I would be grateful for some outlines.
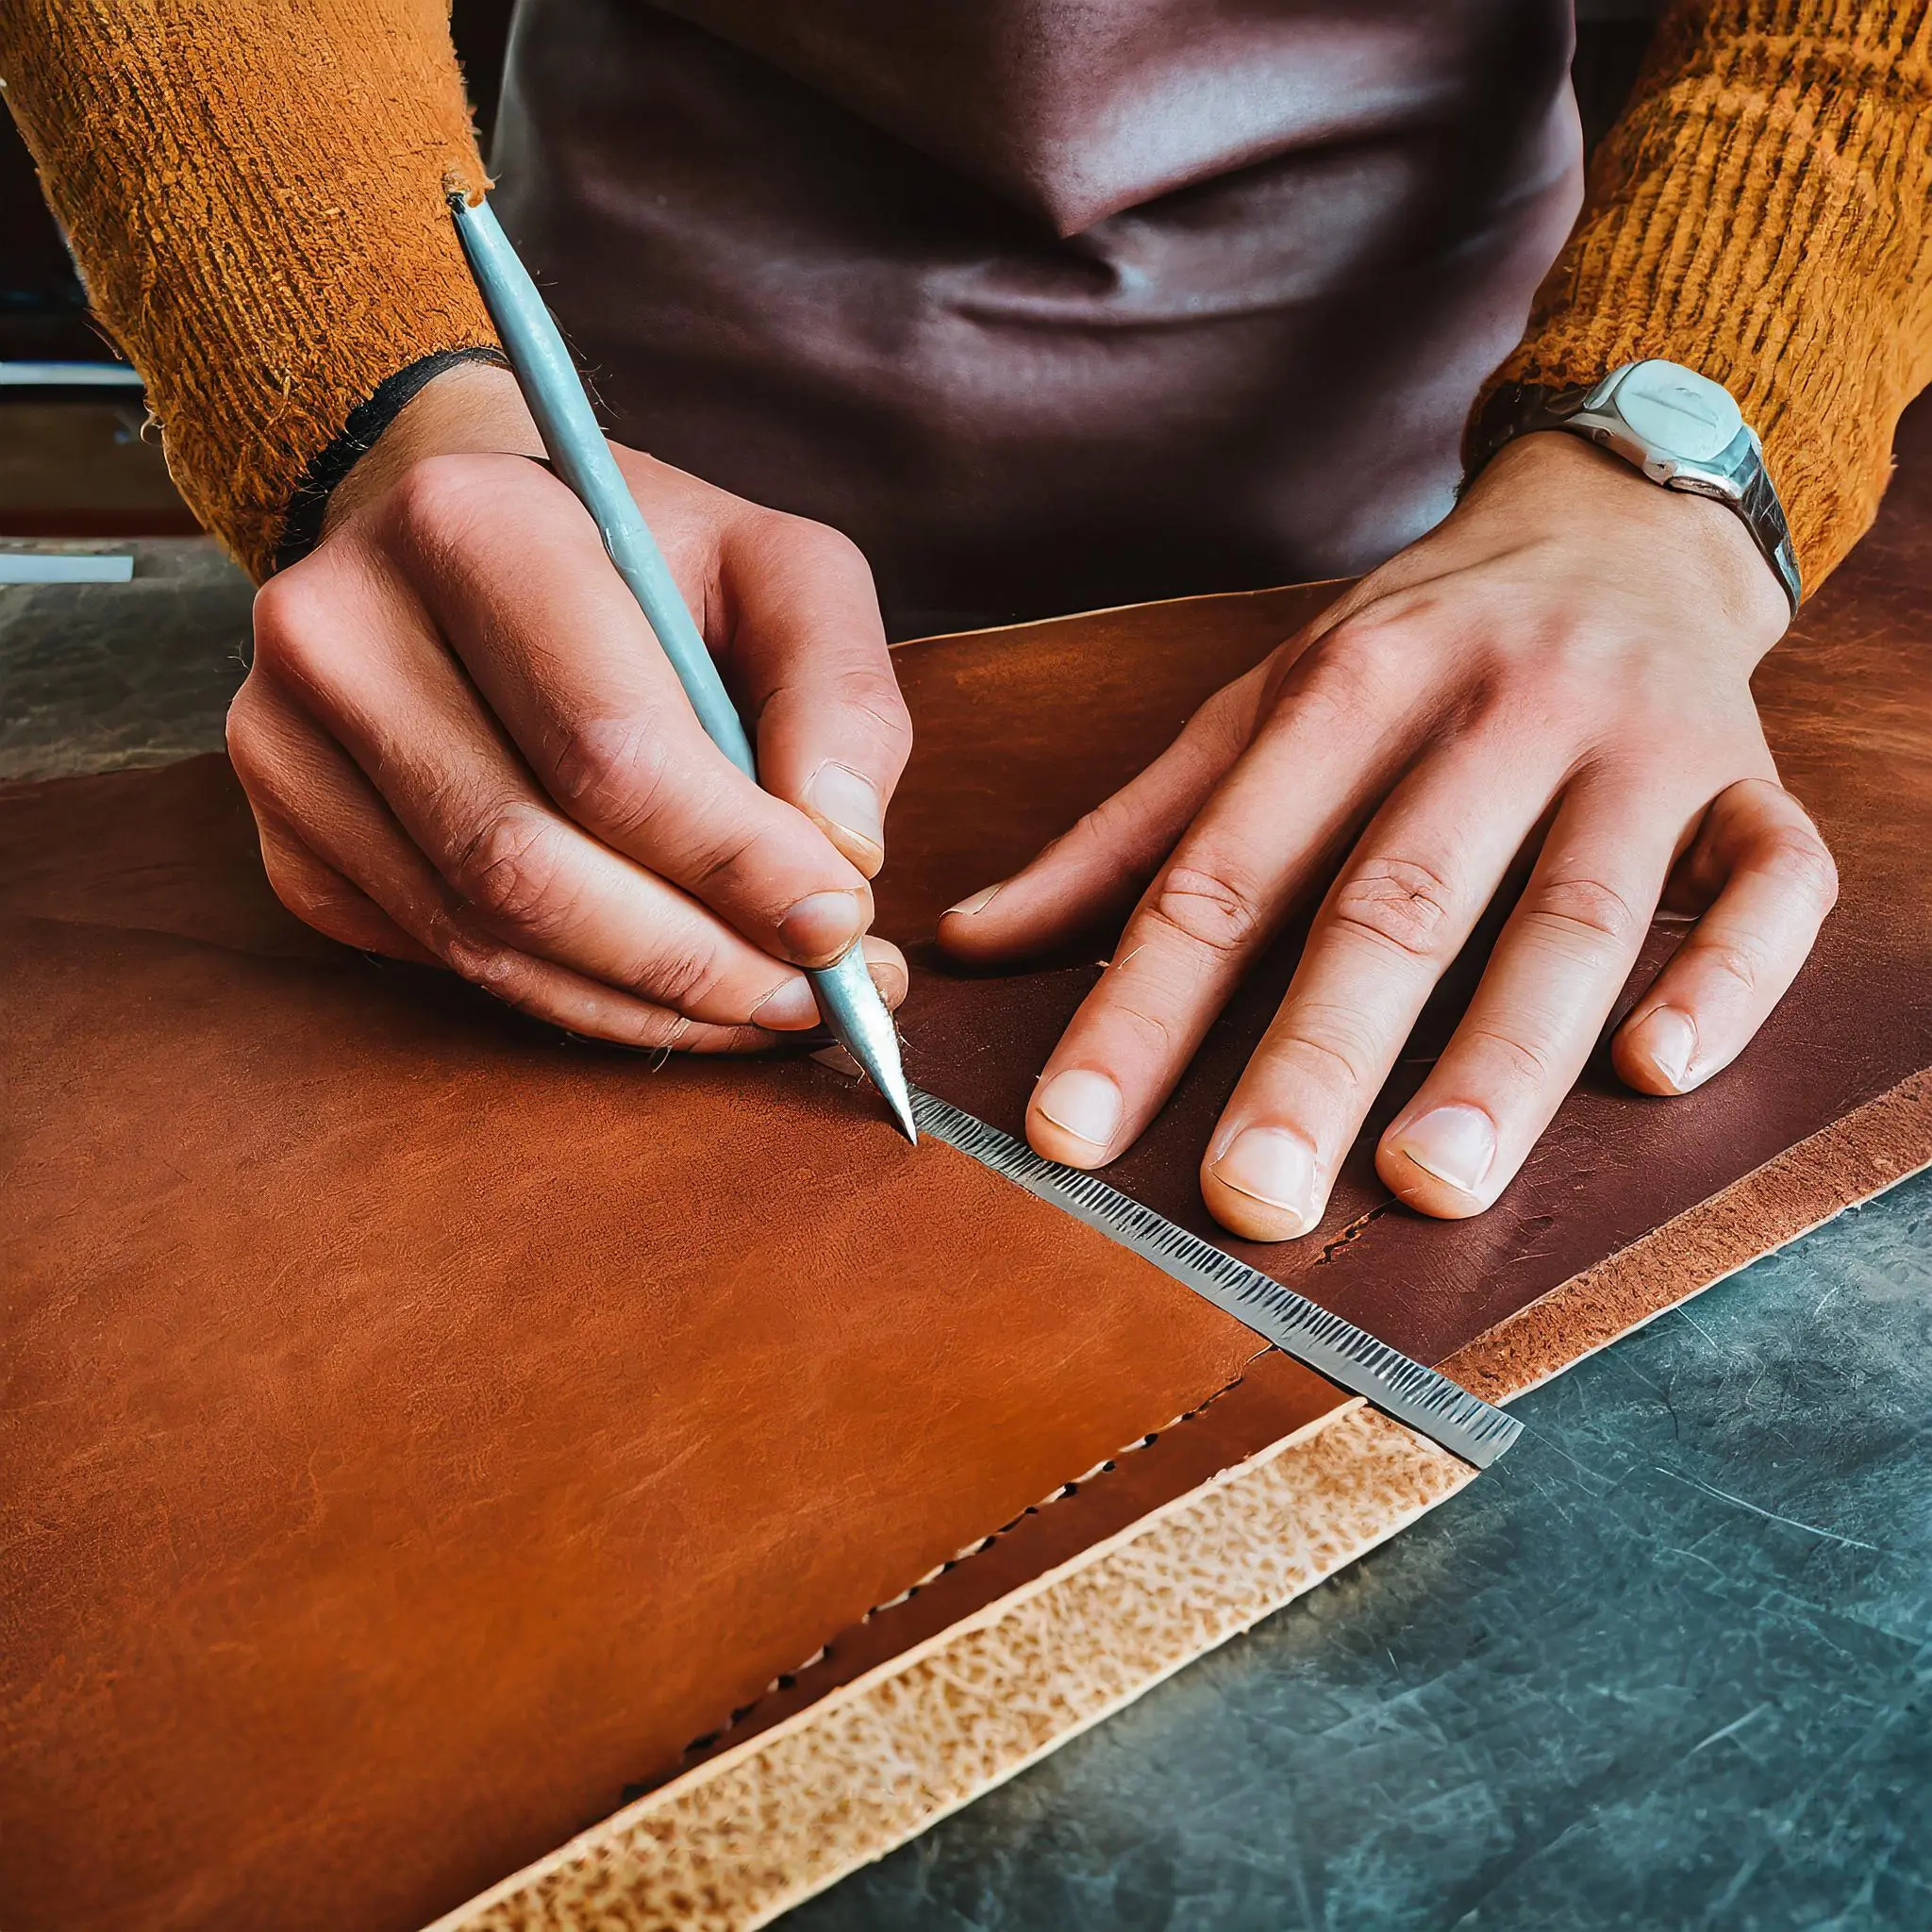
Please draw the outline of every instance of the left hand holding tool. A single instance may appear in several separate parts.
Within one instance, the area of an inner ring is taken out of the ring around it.
[[[882,813],[909,749],[909,732],[863,558],[831,530],[750,504],[633,450],[615,453],[736,695],[758,748],[763,791],[711,744],[582,505],[537,461],[544,447],[508,372],[470,363],[443,374],[413,400],[336,491],[325,534],[312,555],[271,579],[257,600],[255,658],[228,721],[231,756],[256,813],[270,879],[290,909],[330,936],[369,950],[441,963],[530,1013],[576,1032],[640,1047],[749,1051],[820,1022],[807,969],[835,961],[871,922],[870,876],[883,860]],[[890,1004],[904,996],[905,962],[887,942],[867,939],[867,958]]]

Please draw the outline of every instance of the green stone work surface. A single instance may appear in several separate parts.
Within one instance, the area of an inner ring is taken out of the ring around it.
[[[1922,1176],[1732,1278],[1513,1405],[1528,1427],[1509,1457],[1407,1532],[1001,1790],[784,1920],[785,1932],[1148,1932],[1178,1926],[1244,1932],[1422,1932],[1449,1927],[1561,1932],[1650,1928],[1932,1928],[1932,1176]]]
[[[0,538],[0,551],[135,554],[135,576],[127,585],[46,586],[0,585],[0,783],[152,765],[223,747],[225,708],[245,674],[253,591],[248,580],[206,539],[42,541]]]

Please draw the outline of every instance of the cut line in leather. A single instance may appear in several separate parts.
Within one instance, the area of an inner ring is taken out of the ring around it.
[[[867,1608],[857,1621],[860,1628],[908,1605],[942,1577],[952,1574],[972,1559],[991,1553],[1004,1539],[1052,1506],[1072,1499],[1099,1478],[1117,1473],[1121,1460],[1152,1448],[1162,1438],[1201,1416],[1242,1383],[1239,1375],[1191,1408],[1117,1450],[1091,1469],[1066,1480],[1004,1524],[959,1549],[891,1597]],[[802,1662],[777,1676],[760,1698],[733,1711],[724,1726],[692,1740],[683,1750],[675,1776],[694,1760],[732,1745],[770,1697],[795,1689],[801,1676],[833,1658],[846,1633],[837,1631]],[[626,1802],[654,1788],[649,1784],[625,1786],[624,1796]]]

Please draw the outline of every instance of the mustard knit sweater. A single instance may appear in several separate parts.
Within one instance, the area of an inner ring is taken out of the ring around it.
[[[95,311],[144,376],[174,476],[195,512],[258,576],[271,569],[299,487],[380,385],[439,353],[494,342],[445,212],[444,178],[483,184],[443,0],[0,0],[0,79],[79,261]],[[1584,218],[1540,294],[1525,341],[1497,376],[1574,385],[1637,357],[1666,356],[1724,382],[1763,438],[1809,590],[1817,586],[1870,525],[1886,480],[1897,415],[1932,375],[1932,0],[1679,0],[1661,25],[1629,106],[1594,158]]]

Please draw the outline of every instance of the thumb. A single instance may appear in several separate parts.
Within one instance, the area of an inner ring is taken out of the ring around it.
[[[884,863],[884,815],[909,752],[912,728],[890,657],[870,570],[858,547],[833,530],[801,519],[761,511],[732,532],[721,559],[722,585],[733,621],[727,657],[741,705],[753,722],[761,787],[804,810],[843,855],[870,878]]]

